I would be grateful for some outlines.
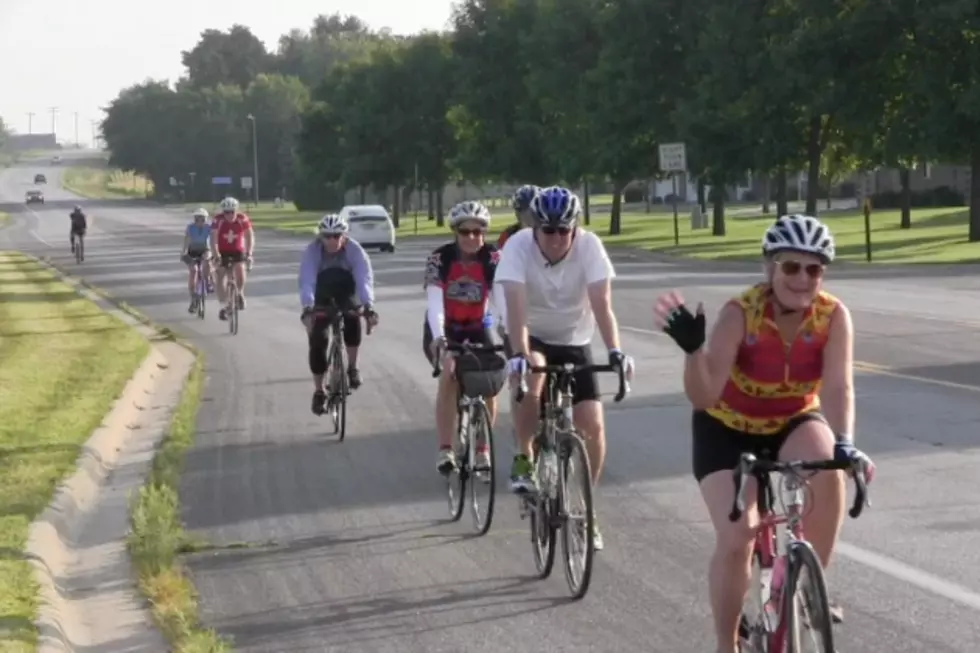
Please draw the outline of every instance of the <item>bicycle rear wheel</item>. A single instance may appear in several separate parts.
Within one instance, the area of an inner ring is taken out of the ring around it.
[[[83,259],[84,255],[84,250],[83,252],[84,244],[84,238],[79,236],[76,243],[75,252],[76,263],[81,263]]]
[[[450,471],[446,478],[447,497],[450,520],[455,522],[461,518],[464,509],[467,483],[470,469],[468,465],[471,443],[471,434],[469,433],[470,413],[461,409],[457,413],[457,428],[453,448],[457,463],[454,469]]]
[[[487,459],[490,464],[485,467],[473,467],[468,475],[471,501],[471,505],[474,527],[479,535],[485,535],[491,527],[495,502],[495,486],[493,434],[491,425],[489,411],[483,402],[475,404],[471,409],[470,418],[470,437],[475,451],[476,443],[483,442],[487,448]],[[482,502],[478,496],[486,489],[486,497]],[[469,458],[467,458],[467,466],[469,469]],[[481,515],[481,504],[484,509]]]
[[[834,653],[833,630],[826,584],[821,564],[811,545],[804,541],[795,541],[789,546],[786,582],[784,589],[783,611],[785,644],[782,653]]]
[[[563,561],[567,583],[574,599],[582,599],[590,586],[594,556],[594,515],[590,465],[583,441],[577,435],[568,433],[560,446],[560,469],[558,483],[559,504],[562,517],[561,529],[562,537]],[[568,499],[572,491],[580,492],[582,499],[582,507],[574,510]]]

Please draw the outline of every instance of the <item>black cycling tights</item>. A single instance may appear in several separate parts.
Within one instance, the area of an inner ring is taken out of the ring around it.
[[[328,344],[327,325],[322,317],[314,321],[313,328],[309,338],[309,365],[311,373],[318,376],[326,374],[327,365],[327,348]],[[362,331],[361,318],[357,316],[345,316],[343,320],[344,324],[344,344],[348,347],[359,347],[362,339]]]

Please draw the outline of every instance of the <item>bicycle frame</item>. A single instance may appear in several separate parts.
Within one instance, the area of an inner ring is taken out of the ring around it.
[[[742,454],[739,465],[733,472],[735,487],[735,497],[729,519],[737,523],[745,509],[746,480],[753,476],[757,481],[757,503],[760,515],[760,522],[756,529],[753,545],[753,555],[758,557],[759,578],[754,578],[749,590],[752,594],[753,606],[760,611],[759,617],[763,630],[759,632],[757,623],[746,623],[751,632],[746,635],[767,638],[769,653],[783,653],[788,630],[787,609],[794,597],[784,595],[790,556],[797,546],[810,546],[805,537],[803,521],[805,513],[807,480],[802,473],[833,470],[851,470],[851,464],[832,460],[777,462],[758,460],[753,454]],[[862,470],[854,469],[853,477],[857,488],[853,505],[849,512],[852,518],[859,516],[867,502],[867,486]],[[775,472],[780,475],[781,482],[775,491],[767,474]],[[777,514],[774,510],[776,491],[781,492],[782,514]],[[780,526],[785,526],[783,535],[779,538],[777,531]]]

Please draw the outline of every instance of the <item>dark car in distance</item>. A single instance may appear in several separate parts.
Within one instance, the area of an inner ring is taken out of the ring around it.
[[[37,184],[46,184],[46,176],[43,174],[39,173],[34,176],[34,183]]]
[[[26,192],[26,204],[38,203],[43,204],[45,202],[43,193],[38,190],[31,190]]]

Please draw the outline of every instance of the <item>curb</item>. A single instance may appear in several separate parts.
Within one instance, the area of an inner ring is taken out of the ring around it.
[[[99,426],[83,446],[75,471],[57,487],[53,499],[40,516],[31,524],[25,553],[34,568],[34,577],[39,586],[39,610],[35,624],[38,631],[38,653],[72,653],[87,650],[116,650],[158,652],[169,649],[161,633],[155,628],[145,602],[138,590],[125,542],[129,527],[128,500],[144,484],[158,445],[165,436],[196,357],[188,348],[163,336],[159,330],[134,317],[110,299],[87,288],[84,282],[69,276],[46,261],[33,258],[84,297],[133,328],[150,341],[151,350]]]

